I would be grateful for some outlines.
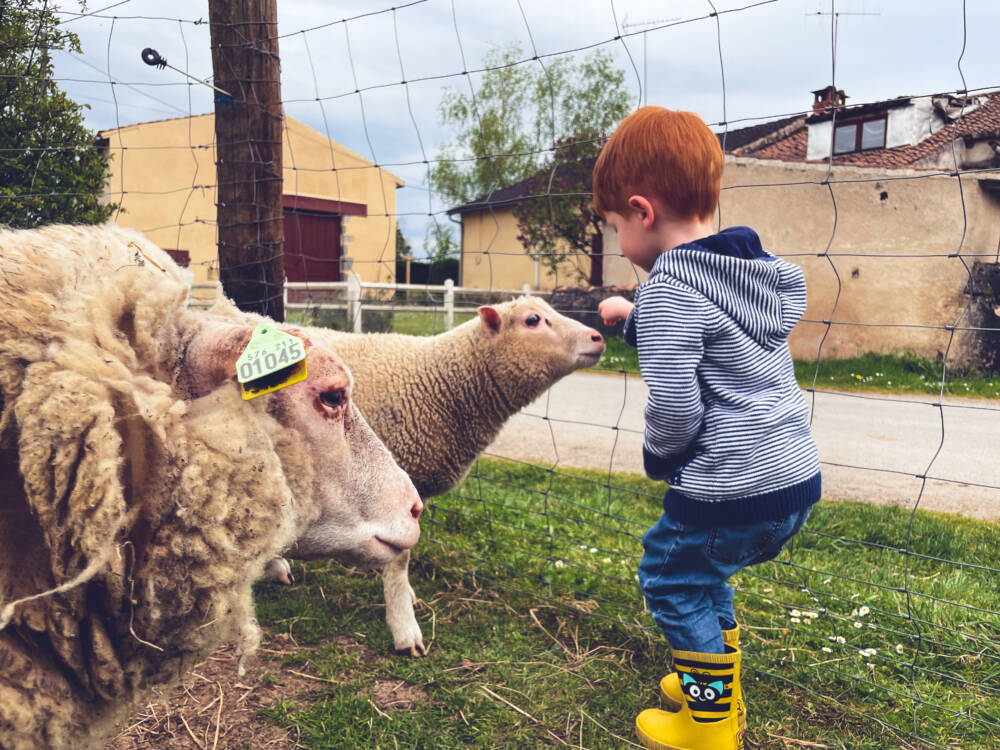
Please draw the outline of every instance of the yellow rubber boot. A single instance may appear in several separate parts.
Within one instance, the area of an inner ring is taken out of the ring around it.
[[[666,711],[680,711],[684,701],[684,694],[681,687],[679,676],[676,672],[672,672],[661,679],[660,683],[661,695],[661,704]],[[724,644],[735,648],[739,648],[740,629],[738,623],[731,629],[724,629],[722,633]],[[742,694],[737,683],[734,699],[736,703],[738,718],[741,730],[745,731],[746,727],[745,708],[742,698]]]
[[[636,720],[637,735],[642,745],[650,750],[744,750],[743,731],[739,724],[735,695],[739,692],[741,651],[737,648],[727,645],[725,654],[707,654],[673,650],[673,658],[683,692],[684,703],[680,711],[673,712],[656,709],[648,709],[640,713]]]

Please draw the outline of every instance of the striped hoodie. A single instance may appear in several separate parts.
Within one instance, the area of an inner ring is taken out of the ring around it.
[[[748,227],[731,227],[718,234],[676,247],[660,255],[637,293],[635,306],[625,325],[625,339],[638,349],[641,373],[650,393],[645,410],[644,463],[647,476],[670,483],[663,509],[675,520],[702,526],[741,524],[780,518],[815,503],[820,497],[820,474],[817,450],[810,433],[808,406],[796,383],[787,337],[806,309],[806,289],[802,269],[764,251],[757,234]]]

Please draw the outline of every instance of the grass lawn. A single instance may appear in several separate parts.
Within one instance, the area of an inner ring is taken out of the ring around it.
[[[621,748],[634,742],[634,714],[657,703],[657,683],[668,665],[665,643],[645,611],[635,575],[642,533],[659,516],[662,485],[637,476],[573,470],[564,473],[507,461],[480,460],[463,486],[430,502],[410,578],[419,598],[418,617],[431,653],[424,659],[392,657],[379,578],[328,562],[295,567],[302,582],[292,589],[261,585],[257,594],[258,619],[273,634],[288,634],[303,650],[284,659],[283,668],[309,670],[319,677],[306,697],[292,695],[265,713],[269,720],[292,729],[303,746],[313,748]],[[816,507],[805,530],[779,560],[749,569],[734,580],[745,651],[744,687],[749,709],[748,748],[887,748],[927,747],[1000,748],[1000,602],[998,526],[949,516],[859,504],[823,502]],[[388,690],[402,699],[392,703],[379,698]]]
[[[439,309],[432,312],[396,312],[394,315],[393,332],[411,335],[434,335],[444,331],[444,315]],[[455,312],[454,317],[454,325],[457,326],[475,317],[475,313],[463,313]]]
[[[871,353],[859,357],[821,361],[817,372],[816,362],[811,360],[794,360],[796,378],[802,387],[811,389],[815,385],[816,390],[863,391],[928,394],[935,395],[940,393],[942,368],[940,363],[911,354],[899,355],[882,355]],[[944,392],[950,395],[998,399],[1000,395],[1000,375],[948,371]],[[618,337],[608,339],[606,352],[594,369],[601,370],[639,372],[637,351]]]

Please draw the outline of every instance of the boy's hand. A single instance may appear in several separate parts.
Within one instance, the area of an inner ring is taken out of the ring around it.
[[[634,304],[621,296],[613,296],[603,300],[599,303],[598,310],[606,326],[613,326],[618,322],[627,318],[634,306]]]

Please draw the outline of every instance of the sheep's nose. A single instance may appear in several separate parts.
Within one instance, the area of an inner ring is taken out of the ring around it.
[[[599,333],[596,332],[591,335],[591,341],[596,342],[602,342],[604,341],[604,337]]]
[[[416,520],[418,520],[423,510],[424,506],[420,498],[418,496],[414,503],[411,507],[410,512],[411,516]]]

